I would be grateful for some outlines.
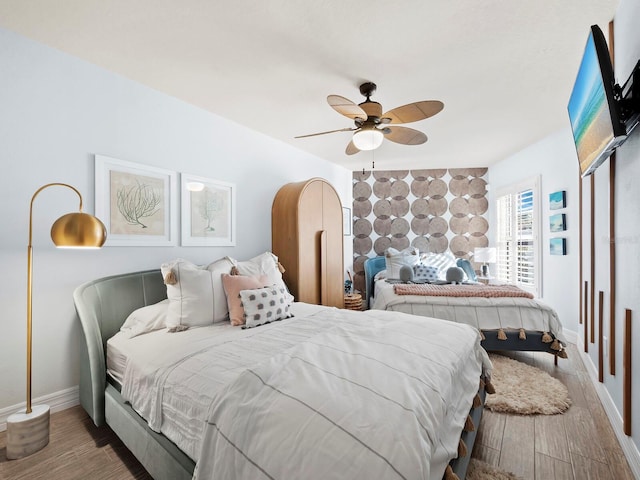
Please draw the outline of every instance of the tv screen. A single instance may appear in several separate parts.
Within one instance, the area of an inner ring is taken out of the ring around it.
[[[568,105],[568,111],[579,162],[580,172],[583,177],[593,173],[598,166],[609,157],[616,147],[623,143],[626,138],[625,126],[620,116],[618,103],[614,97],[614,74],[606,41],[602,32],[596,24],[591,29]]]

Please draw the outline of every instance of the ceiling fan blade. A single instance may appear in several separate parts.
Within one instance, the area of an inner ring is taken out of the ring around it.
[[[389,129],[390,133],[385,133],[385,138],[393,142],[408,145],[417,145],[425,143],[427,141],[427,137],[424,133],[414,129],[400,126],[395,126],[391,127],[386,127],[385,130]]]
[[[359,106],[350,100],[344,97],[336,95],[330,95],[327,97],[327,101],[331,107],[339,113],[351,119],[354,119],[358,117],[366,119],[367,115],[365,111]]]
[[[322,132],[312,134],[302,135],[294,137],[295,138],[302,138],[321,135],[338,132],[349,131],[353,131],[358,129],[356,128],[342,128],[344,129],[340,129]]]
[[[383,114],[383,118],[389,118],[391,119],[390,123],[395,124],[410,123],[428,118],[440,112],[444,108],[444,104],[439,101],[432,100],[430,101],[420,101],[405,105],[391,110]]]
[[[346,148],[345,153],[348,155],[352,155],[357,153],[360,151],[353,143],[353,141],[350,141]]]

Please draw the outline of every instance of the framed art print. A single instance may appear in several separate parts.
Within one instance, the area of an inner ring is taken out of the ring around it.
[[[566,191],[557,191],[549,194],[549,208],[552,210],[562,209],[566,207]]]
[[[176,172],[95,154],[95,214],[104,221],[107,231],[106,246],[172,246],[177,244],[177,176]]]
[[[560,232],[566,230],[566,214],[556,214],[550,216],[549,218],[550,232]]]
[[[566,255],[566,238],[550,238],[550,255]]]
[[[343,207],[343,235],[346,236],[350,236],[351,234],[351,226],[352,222],[351,209],[348,207]]]
[[[181,246],[236,246],[236,188],[235,184],[188,174],[181,173],[181,223],[182,227]]]

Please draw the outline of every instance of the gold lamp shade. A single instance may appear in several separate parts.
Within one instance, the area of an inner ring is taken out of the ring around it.
[[[106,240],[106,229],[103,223],[97,218],[89,214],[81,212],[76,212],[64,215],[54,222],[51,229],[51,237],[53,242],[57,247],[68,248],[99,248],[103,246]]]

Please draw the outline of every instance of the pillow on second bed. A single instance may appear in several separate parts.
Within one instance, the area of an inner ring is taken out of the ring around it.
[[[412,267],[419,263],[420,259],[419,249],[413,247],[409,247],[401,251],[391,247],[390,247],[385,250],[385,266],[387,273],[387,278],[392,279],[400,279],[400,268],[405,265]]]

